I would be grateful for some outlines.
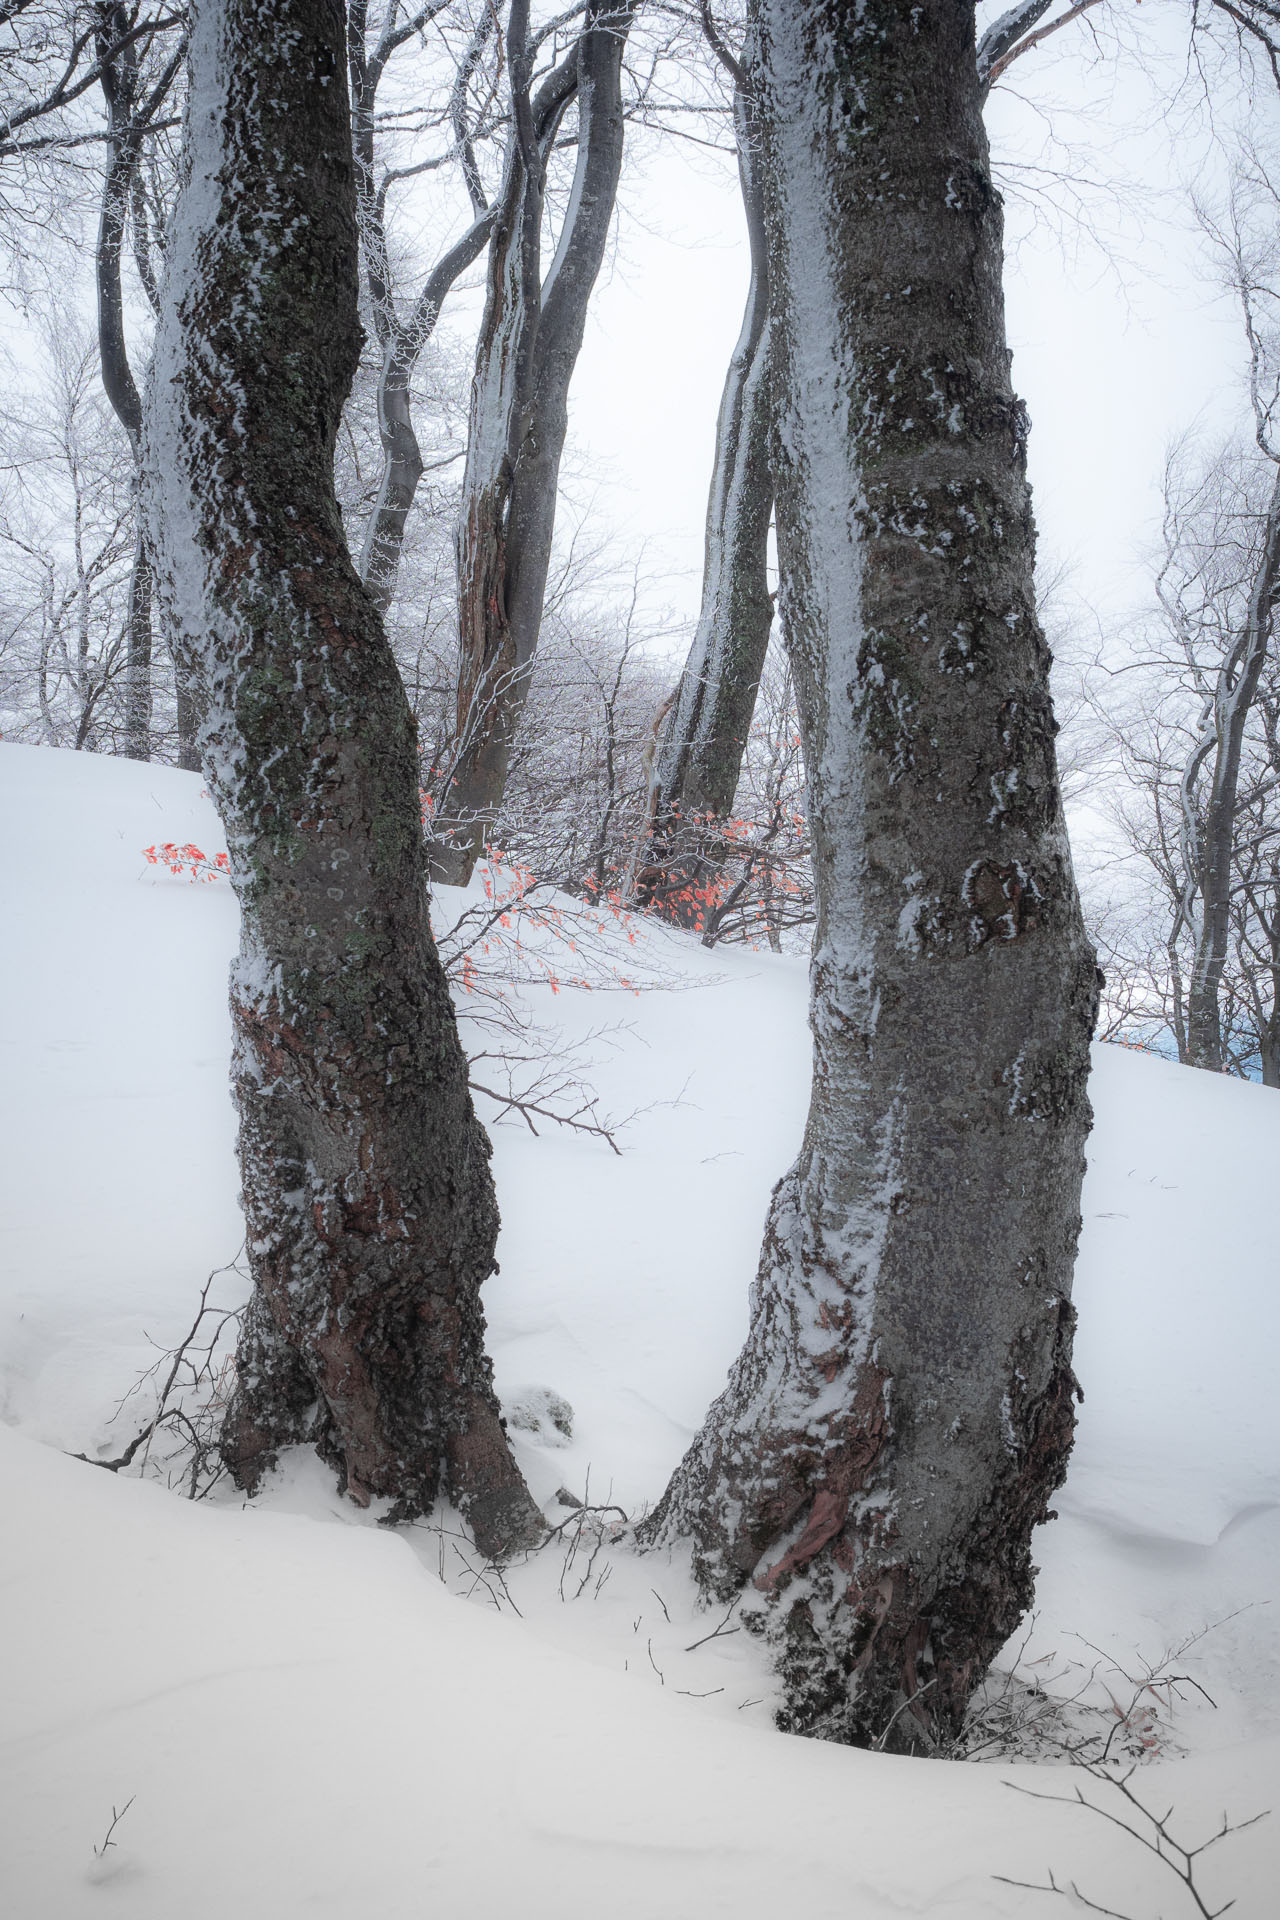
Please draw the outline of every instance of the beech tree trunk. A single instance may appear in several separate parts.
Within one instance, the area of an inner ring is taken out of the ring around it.
[[[840,1741],[935,1750],[958,1730],[971,1689],[1032,1598],[1031,1536],[1064,1472],[1073,1429],[1071,1277],[1078,1226],[1097,971],[1080,920],[1055,771],[1048,652],[1036,621],[1024,410],[1010,389],[1001,286],[1001,217],[981,124],[972,6],[952,0],[754,0],[779,425],[775,459],[782,623],[796,675],[805,743],[818,914],[812,965],[813,1092],[801,1154],[772,1197],[745,1348],[643,1535],[649,1541],[692,1539],[696,1574],[709,1596],[748,1590],[744,1611],[770,1642],[785,1689],[784,1727]]]
[[[313,1441],[357,1503],[388,1497],[398,1518],[423,1513],[444,1490],[466,1511],[484,1552],[538,1538],[542,1522],[509,1453],[484,1348],[480,1286],[491,1271],[498,1219],[483,1133],[471,1105],[453,1014],[429,926],[412,716],[379,617],[348,556],[333,488],[332,457],[340,412],[358,358],[357,245],[341,0],[197,0],[193,7],[187,177],[176,213],[149,405],[147,458],[158,578],[181,647],[206,685],[205,772],[225,825],[243,930],[230,985],[243,1192],[253,1282],[221,1448],[238,1484],[252,1491],[283,1445]]]
[[[773,479],[769,446],[772,414],[769,372],[768,266],[749,52],[735,94],[739,171],[750,246],[751,274],[742,328],[730,362],[720,409],[707,517],[702,598],[698,624],[662,740],[655,770],[651,868],[641,893],[646,902],[664,901],[673,918],[693,927],[705,918],[705,884],[718,867],[715,836],[706,826],[731,815],[767,651],[773,612],[767,577],[768,532],[773,510]]]
[[[541,281],[541,237],[546,147],[529,94],[528,0],[514,0],[509,27],[513,128],[501,216],[490,244],[488,296],[478,345],[458,542],[460,661],[453,759],[436,816],[433,873],[453,885],[468,880],[503,795],[511,745],[525,700],[539,635],[554,529],[559,468],[567,429],[568,393],[585,329],[587,309],[607,244],[623,151],[622,56],[638,0],[588,0],[577,52],[578,156],[568,209],[545,287]]]

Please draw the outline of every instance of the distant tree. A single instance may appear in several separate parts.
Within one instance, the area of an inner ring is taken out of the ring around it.
[[[399,5],[388,8],[372,29],[367,0],[351,0],[347,22],[358,208],[367,302],[380,359],[376,390],[376,415],[382,455],[381,478],[366,522],[359,563],[361,574],[380,612],[386,615],[395,595],[409,517],[425,467],[414,424],[413,378],[422,353],[435,331],[445,299],[461,275],[484,254],[498,210],[485,197],[475,151],[479,139],[498,96],[498,75],[485,73],[486,57],[502,58],[497,9],[482,9],[448,81],[449,99],[443,118],[450,135],[450,147],[423,160],[384,158],[389,136],[380,121],[379,94],[394,57],[418,38],[428,24],[450,13],[448,0],[440,0],[403,16]],[[466,182],[473,217],[460,235],[440,253],[411,299],[399,292],[388,225],[388,199],[399,183],[440,168],[450,161]],[[473,111],[472,88],[479,77],[486,82],[479,112]]]
[[[121,266],[127,223],[132,210],[143,286],[154,300],[155,282],[150,260],[142,169],[145,141],[165,107],[185,60],[185,42],[161,28],[142,38],[132,35],[137,13],[119,0],[98,0],[94,8],[99,84],[107,112],[106,154],[95,256],[99,353],[104,390],[127,437],[134,464],[135,486],[140,486],[142,407],[127,340]],[[151,572],[140,515],[136,515],[134,556],[129,598],[123,753],[144,762],[151,757],[152,687],[152,597]],[[185,760],[194,760],[194,726],[186,727]]]
[[[241,946],[231,985],[242,1182],[253,1284],[221,1446],[237,1482],[251,1491],[283,1445],[314,1442],[358,1503],[386,1496],[401,1517],[423,1512],[443,1491],[459,1502],[488,1554],[539,1538],[541,1521],[507,1447],[484,1345],[479,1288],[492,1270],[497,1218],[485,1138],[472,1109],[453,1013],[430,929],[412,716],[377,612],[346,551],[333,484],[334,440],[358,353],[356,187],[346,83],[345,7],[337,0],[194,0],[186,179],[174,220],[147,418],[147,464],[157,580],[183,660],[200,665],[209,703],[202,739],[206,777],[224,822],[241,913]]]
[[[755,0],[761,145],[778,415],[775,445],[781,620],[799,696],[818,905],[812,966],[813,1094],[800,1157],[773,1194],[743,1352],[643,1534],[649,1542],[692,1540],[696,1575],[708,1596],[749,1592],[744,1611],[767,1638],[784,1683],[783,1726],[836,1740],[929,1750],[956,1734],[971,1690],[1032,1599],[1031,1537],[1064,1473],[1073,1428],[1072,1283],[1097,974],[1076,901],[1054,760],[1048,653],[1036,621],[1023,408],[1010,389],[1001,286],[1001,212],[987,166],[972,6],[930,0]]]
[[[773,508],[773,475],[769,444],[773,420],[769,362],[768,266],[755,111],[754,51],[748,42],[736,56],[729,50],[706,10],[704,16],[709,37],[732,77],[739,175],[749,244],[750,276],[742,327],[732,354],[721,401],[706,525],[701,607],[693,641],[664,728],[655,767],[651,870],[662,876],[662,897],[672,915],[692,926],[699,922],[699,896],[716,882],[721,839],[716,827],[732,813],[774,616],[768,577],[768,540]]]
[[[117,752],[125,735],[131,562],[135,547],[135,498],[126,450],[100,390],[96,344],[65,319],[42,332],[40,378],[14,382],[15,396],[0,411],[0,545],[4,562],[0,607],[6,644],[0,662],[0,701],[6,709],[4,736],[79,750]]]
[[[1090,677],[1095,713],[1110,741],[1114,778],[1102,793],[1133,857],[1107,893],[1099,940],[1107,973],[1107,1021],[1123,1038],[1175,1046],[1180,1061],[1210,1070],[1260,1076],[1267,1085],[1280,1085],[1280,671],[1273,621],[1280,534],[1275,463],[1255,450],[1228,448],[1211,453],[1191,440],[1178,446],[1166,470],[1165,549],[1157,579],[1160,619],[1143,625],[1122,657],[1095,666]]]
[[[1097,726],[1110,741],[1114,779],[1112,814],[1136,860],[1124,870],[1134,897],[1127,911],[1112,888],[1103,957],[1120,990],[1107,989],[1111,1018],[1127,1036],[1176,1046],[1179,1060],[1209,1070],[1259,1075],[1267,1085],[1280,1085],[1280,654],[1275,626],[1280,593],[1280,452],[1275,437],[1280,378],[1280,303],[1275,232],[1280,199],[1265,158],[1252,148],[1239,165],[1229,206],[1219,218],[1199,210],[1244,320],[1254,442],[1208,445],[1203,435],[1187,435],[1171,450],[1164,476],[1163,551],[1154,583],[1158,616],[1145,621],[1114,660],[1099,659],[1085,678]]]

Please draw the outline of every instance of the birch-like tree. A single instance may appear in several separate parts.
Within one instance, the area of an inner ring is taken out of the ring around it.
[[[781,623],[795,673],[806,759],[817,912],[812,968],[813,1091],[801,1154],[773,1193],[743,1352],[643,1534],[650,1543],[692,1540],[696,1575],[708,1596],[736,1595],[771,1646],[784,1686],[783,1725],[837,1740],[932,1749],[956,1733],[971,1689],[1032,1598],[1031,1537],[1064,1473],[1074,1422],[1071,1285],[1088,1108],[1085,1076],[1098,987],[1074,886],[1055,769],[1048,652],[1036,621],[1024,410],[1011,389],[1001,286],[1001,216],[983,132],[972,4],[932,0],[755,0],[761,151],[778,407],[775,448]]]
[[[537,1538],[542,1523],[508,1450],[484,1348],[480,1287],[492,1269],[497,1220],[486,1139],[473,1112],[453,1014],[430,929],[412,714],[377,612],[347,553],[333,485],[334,438],[358,356],[356,203],[342,0],[195,0],[192,10],[186,176],[173,224],[145,435],[156,575],[184,659],[199,662],[209,704],[201,737],[206,777],[225,824],[242,924],[231,989],[242,1181],[253,1282],[221,1450],[239,1484],[252,1490],[281,1447],[310,1440],[333,1465],[354,1501],[388,1498],[402,1517],[424,1512],[443,1491],[462,1506],[485,1553]]]

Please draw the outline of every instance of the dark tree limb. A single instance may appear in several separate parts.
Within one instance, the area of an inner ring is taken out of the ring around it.
[[[331,472],[338,422],[358,358],[356,193],[341,0],[195,0],[192,23],[192,88],[206,110],[191,116],[186,178],[175,219],[147,423],[147,465],[159,581],[185,658],[199,663],[209,694],[204,770],[224,823],[241,914],[241,948],[230,986],[242,1181],[252,1282],[221,1451],[238,1484],[253,1491],[283,1446],[315,1443],[357,1503],[388,1499],[397,1518],[423,1513],[444,1492],[461,1505],[487,1554],[536,1540],[543,1526],[507,1447],[485,1348],[480,1288],[491,1271],[498,1220],[485,1140],[466,1089],[467,1070],[429,921],[413,720],[381,620],[347,553]]]

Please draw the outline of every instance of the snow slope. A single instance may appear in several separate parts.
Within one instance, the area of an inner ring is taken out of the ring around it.
[[[298,1457],[261,1501],[187,1504],[156,1484],[106,1475],[66,1454],[115,1452],[147,1416],[139,1396],[111,1418],[135,1376],[188,1325],[201,1284],[239,1248],[224,986],[236,915],[226,884],[193,885],[146,864],[140,849],[161,840],[223,844],[195,775],[0,744],[0,1087],[0,1448],[4,1670],[0,1691],[0,1913],[36,1920],[107,1910],[130,1916],[473,1915],[834,1916],[1052,1914],[1053,1898],[997,1881],[1077,1874],[1090,1896],[1134,1917],[1192,1911],[1172,1879],[1100,1818],[1014,1796],[1007,1782],[1068,1795],[1078,1777],[1059,1767],[937,1765],[848,1752],[775,1734],[756,1643],[730,1631],[688,1652],[711,1629],[681,1565],[603,1548],[590,1574],[569,1541],[482,1585],[448,1523],[390,1536],[338,1500],[318,1464]],[[1081,1435],[1057,1523],[1041,1533],[1039,1607],[1023,1670],[1094,1700],[1224,1615],[1174,1665],[1213,1697],[1151,1695],[1150,1731],[1164,1756],[1135,1782],[1199,1839],[1221,1818],[1279,1811],[1206,1857],[1206,1887],[1246,1919],[1280,1912],[1280,1406],[1273,1385],[1280,1321],[1273,1190],[1280,1159],[1280,1103],[1272,1093],[1100,1048],[1079,1278]],[[595,1046],[603,1105],[638,1114],[618,1160],[602,1142],[502,1125],[494,1134],[503,1235],[487,1301],[498,1384],[510,1408],[549,1388],[573,1405],[573,1432],[513,1430],[521,1465],[555,1521],[560,1486],[634,1509],[657,1496],[740,1342],[767,1191],[796,1147],[807,1093],[804,966],[763,954],[715,953],[659,931],[649,953],[683,988],[632,996],[530,993],[572,1038],[620,1018],[628,1029]],[[110,1851],[92,1852],[130,1795]]]

